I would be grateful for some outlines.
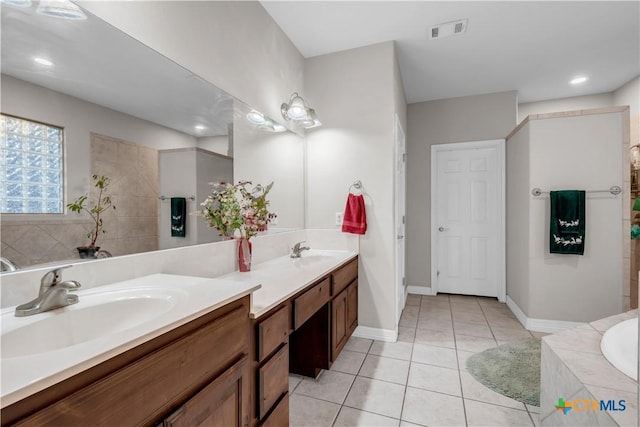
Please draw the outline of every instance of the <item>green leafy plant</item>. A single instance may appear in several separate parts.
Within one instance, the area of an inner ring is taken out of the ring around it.
[[[95,201],[91,202],[88,194],[82,195],[72,203],[67,204],[67,208],[71,211],[79,214],[84,211],[89,214],[94,224],[91,230],[87,233],[87,237],[90,239],[89,248],[95,248],[98,236],[107,232],[103,228],[103,219],[101,215],[107,210],[110,209],[116,210],[116,206],[112,202],[111,197],[108,192],[108,188],[111,183],[111,179],[103,175],[101,176],[95,174],[92,175],[93,185],[97,191],[97,195]]]
[[[217,229],[220,235],[228,238],[233,237],[237,229],[241,237],[249,239],[266,229],[268,223],[278,215],[269,211],[269,203],[267,196],[273,185],[273,182],[265,187],[259,184],[252,188],[247,188],[253,183],[249,181],[242,181],[234,185],[226,183],[210,183],[213,187],[211,194],[201,203],[202,209],[197,213],[210,224],[209,226]]]

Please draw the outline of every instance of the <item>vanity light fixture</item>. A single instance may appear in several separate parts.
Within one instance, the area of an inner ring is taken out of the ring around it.
[[[574,78],[568,82],[572,85],[576,85],[584,83],[588,80],[588,77],[584,76],[578,76]]]
[[[256,125],[260,125],[265,124],[266,120],[263,114],[255,110],[250,111],[246,116],[248,121],[253,124]]]
[[[310,128],[320,126],[321,122],[316,117],[315,110],[309,106],[303,98],[295,91],[291,96],[288,103],[283,103],[281,106],[281,111],[282,115],[285,120],[292,120],[298,123],[305,128]]]
[[[45,58],[39,57],[34,57],[33,60],[37,63],[45,66],[50,67],[54,66],[54,63],[51,61]]]
[[[68,0],[41,0],[36,10],[37,13],[51,17],[72,20],[85,20],[87,17],[79,6]]]

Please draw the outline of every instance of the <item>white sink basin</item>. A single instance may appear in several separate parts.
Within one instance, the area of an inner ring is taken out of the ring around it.
[[[1,355],[2,359],[13,358],[45,353],[76,345],[129,329],[164,315],[187,296],[183,290],[140,288],[138,289],[115,290],[85,294],[79,293],[80,303],[32,316],[18,318],[14,316],[12,311],[2,315]]]

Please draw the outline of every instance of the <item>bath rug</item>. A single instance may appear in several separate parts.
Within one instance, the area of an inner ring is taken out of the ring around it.
[[[538,337],[524,340],[498,346],[473,355],[467,361],[467,369],[476,380],[492,390],[498,393],[524,403],[535,406],[540,406],[540,373],[541,341]]]

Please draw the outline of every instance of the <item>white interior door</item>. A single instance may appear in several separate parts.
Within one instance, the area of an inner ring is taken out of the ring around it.
[[[406,163],[405,134],[396,115],[396,129],[395,133],[396,141],[396,174],[395,197],[396,205],[395,209],[396,241],[396,298],[397,302],[396,319],[398,325],[401,314],[406,302],[407,290],[405,276],[405,226],[406,204]]]
[[[504,140],[472,143],[452,144],[432,147],[432,201],[432,239],[435,244],[435,252],[432,256],[432,281],[435,272],[435,287],[437,292],[497,297],[503,302],[505,298],[504,278]]]

